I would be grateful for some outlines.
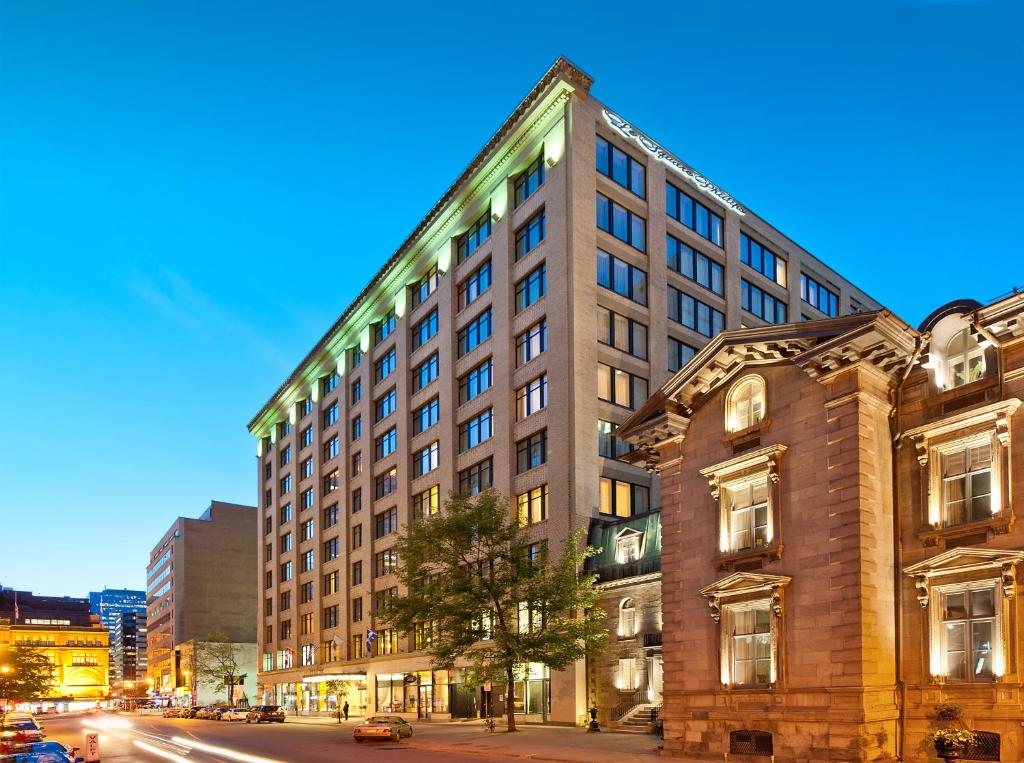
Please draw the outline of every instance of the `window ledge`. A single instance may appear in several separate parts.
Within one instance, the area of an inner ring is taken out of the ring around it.
[[[744,429],[733,432],[727,432],[722,441],[727,447],[732,448],[748,443],[752,446],[760,443],[751,441],[758,441],[770,428],[771,424],[771,418],[765,418],[757,423]]]
[[[781,559],[783,548],[781,542],[774,540],[768,545],[735,552],[720,552],[713,559],[716,569],[732,571],[751,562],[760,560],[762,564]]]
[[[926,546],[946,545],[959,539],[981,533],[985,534],[986,541],[990,540],[995,535],[1004,534],[1010,531],[1014,523],[1013,514],[1007,511],[1002,511],[989,519],[945,527],[937,526],[926,527],[917,533],[917,538]]]

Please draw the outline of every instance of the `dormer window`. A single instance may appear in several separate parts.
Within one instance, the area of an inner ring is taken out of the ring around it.
[[[955,388],[980,379],[985,375],[985,366],[984,349],[980,344],[969,328],[964,328],[953,335],[946,347],[947,378],[950,387]]]
[[[747,376],[736,382],[727,396],[726,413],[726,429],[730,432],[739,432],[754,426],[762,421],[765,411],[765,387],[764,380],[759,376]]]
[[[641,554],[641,547],[642,533],[628,529],[620,533],[616,539],[616,562],[622,564],[638,561]]]

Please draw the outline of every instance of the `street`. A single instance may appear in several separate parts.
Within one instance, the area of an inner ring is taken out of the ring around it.
[[[352,737],[352,722],[338,726],[296,723],[251,725],[239,722],[224,722],[99,713],[90,715],[49,718],[43,721],[48,739],[83,748],[76,754],[84,756],[85,732],[99,731],[101,761],[173,761],[189,763],[310,763],[364,760],[381,755],[388,761],[414,761],[426,763],[460,763],[480,759],[478,754],[458,754],[411,748],[409,742],[357,744]],[[488,760],[511,761],[515,758],[489,755]],[[418,725],[413,740],[422,729]]]

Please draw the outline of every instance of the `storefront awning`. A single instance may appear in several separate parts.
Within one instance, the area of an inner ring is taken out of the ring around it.
[[[365,671],[360,672],[316,675],[314,676],[309,676],[302,678],[302,683],[323,683],[331,681],[365,681],[367,676]]]

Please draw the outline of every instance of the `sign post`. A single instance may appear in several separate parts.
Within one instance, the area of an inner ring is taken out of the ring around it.
[[[94,732],[90,732],[85,734],[85,759],[86,763],[94,763],[100,761],[100,753],[99,748],[98,733]]]

